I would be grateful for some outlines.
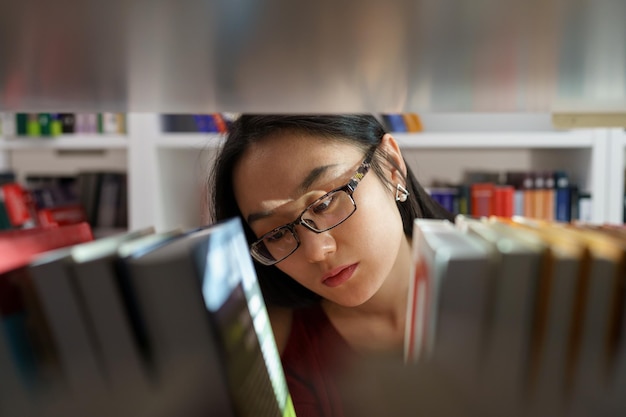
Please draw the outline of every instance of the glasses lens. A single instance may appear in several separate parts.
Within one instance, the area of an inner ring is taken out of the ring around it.
[[[320,232],[325,231],[338,225],[348,218],[356,209],[355,202],[349,194],[342,190],[338,190],[326,195],[309,206],[302,216],[302,220],[307,226],[316,231]]]
[[[271,233],[263,237],[263,239],[255,243],[252,247],[253,253],[258,260],[266,265],[270,265],[283,259],[292,253],[298,245],[297,239],[289,227],[282,227],[275,230]]]

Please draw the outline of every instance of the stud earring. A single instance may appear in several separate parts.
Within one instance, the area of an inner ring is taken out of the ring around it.
[[[399,202],[404,202],[408,199],[409,193],[407,189],[399,183],[398,182],[396,189],[395,200]]]

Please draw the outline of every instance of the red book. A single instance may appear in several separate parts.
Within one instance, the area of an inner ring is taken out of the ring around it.
[[[214,119],[218,132],[222,133],[226,133],[228,130],[227,124],[223,117],[221,113],[216,113],[212,115]]]
[[[91,228],[87,222],[77,224],[55,227],[17,230],[0,233],[0,274],[27,264],[41,253],[93,240],[93,236]]]
[[[514,213],[514,202],[515,190],[513,186],[508,186],[504,185],[502,186],[496,186],[494,189],[494,198],[493,207],[495,216],[504,217],[512,217]]]
[[[46,227],[53,225],[57,225],[61,226],[66,225],[75,224],[87,221],[86,213],[82,205],[67,205],[63,206],[41,209],[37,213],[40,226]]]
[[[487,217],[494,214],[494,195],[495,185],[492,183],[476,183],[471,185],[471,215],[474,217]]]
[[[5,207],[11,224],[16,227],[19,227],[32,220],[29,204],[25,190],[17,183],[9,183],[0,185],[0,196],[4,201]]]

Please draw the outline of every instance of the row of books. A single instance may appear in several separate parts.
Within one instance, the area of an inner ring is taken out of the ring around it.
[[[122,113],[3,113],[1,120],[1,135],[9,137],[17,136],[36,137],[48,137],[66,134],[86,133],[91,134],[126,134],[126,116]]]
[[[454,223],[441,220],[416,219],[413,240],[413,266],[405,343],[405,358],[409,363],[426,364],[446,371],[462,389],[468,415],[547,416],[616,416],[626,414],[626,398],[622,392],[626,382],[626,226],[555,223],[515,217],[511,219],[495,217],[478,219],[459,215]]]
[[[518,172],[495,173],[489,176],[469,174],[463,184],[435,186],[427,190],[436,201],[450,212],[478,217],[485,216],[499,216],[506,217],[519,216],[544,220],[567,222],[575,220],[591,221],[591,193],[581,191],[577,185],[570,183],[567,173],[563,171],[526,171]]]
[[[226,133],[237,116],[235,113],[213,113],[209,114],[165,114],[161,115],[162,132],[186,132],[209,133]]]
[[[17,182],[14,176],[7,172],[3,180],[0,176],[0,230],[11,229],[23,229],[40,226],[76,224],[85,221],[100,233],[122,229],[126,230],[128,226],[127,174],[120,172],[85,172],[72,176],[28,176],[24,185]]]
[[[256,277],[240,220],[234,219],[203,228],[156,233],[150,228],[94,240],[87,223],[0,233],[0,252],[11,255],[0,259],[0,416],[173,416],[264,416],[287,417],[295,415],[263,298]]]
[[[383,125],[388,132],[422,132],[424,129],[421,119],[417,113],[383,113],[379,115],[378,119]]]

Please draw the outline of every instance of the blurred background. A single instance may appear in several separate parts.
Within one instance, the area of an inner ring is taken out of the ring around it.
[[[298,2],[279,0],[167,0],[53,1],[24,0],[4,2],[0,19],[0,111],[30,111],[55,110],[186,112],[230,111],[403,112],[559,112],[564,111],[623,112],[626,108],[626,2],[619,0],[386,0],[325,0]]]

